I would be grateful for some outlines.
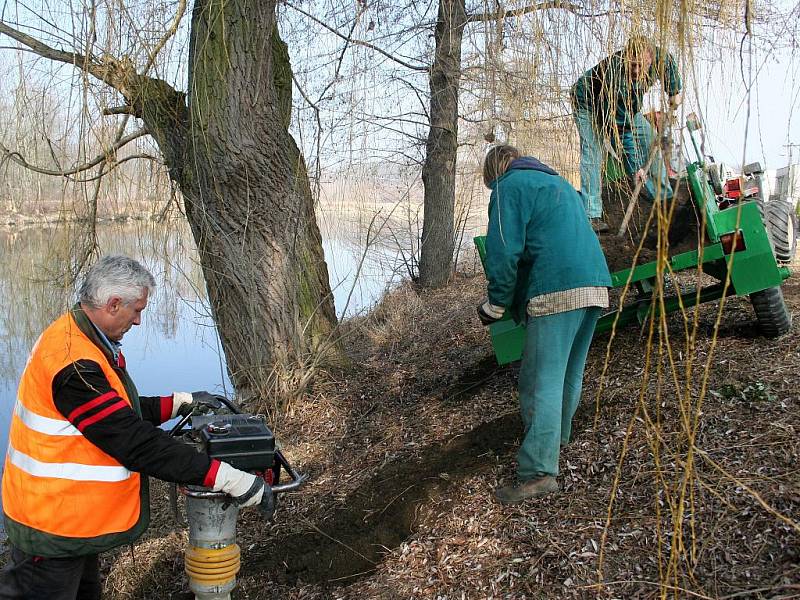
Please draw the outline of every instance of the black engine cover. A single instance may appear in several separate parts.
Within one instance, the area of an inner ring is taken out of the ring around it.
[[[205,450],[210,457],[226,462],[238,469],[250,471],[265,471],[273,467],[275,459],[275,442],[274,435],[260,416],[245,414],[227,414],[225,415],[201,415],[192,417],[192,427],[199,435]]]

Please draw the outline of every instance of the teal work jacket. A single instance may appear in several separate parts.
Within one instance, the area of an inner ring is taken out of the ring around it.
[[[568,181],[551,171],[514,167],[532,159],[517,159],[506,173],[491,183],[492,191],[489,204],[489,220],[486,241],[485,271],[488,282],[488,298],[492,304],[510,309],[515,319],[520,321],[525,317],[527,303],[533,296],[582,287],[607,287],[612,284],[605,258],[596,235],[592,229],[580,196]]]

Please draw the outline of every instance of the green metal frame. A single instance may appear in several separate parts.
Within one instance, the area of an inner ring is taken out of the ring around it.
[[[687,167],[687,177],[692,197],[705,223],[707,242],[703,248],[670,257],[661,274],[696,269],[715,278],[718,282],[710,286],[663,298],[663,311],[669,313],[722,298],[725,280],[730,272],[730,282],[725,296],[745,295],[780,285],[790,274],[789,269],[778,265],[756,203],[749,201],[720,210],[706,176],[701,157]],[[654,310],[659,310],[652,293],[659,275],[657,262],[652,262],[612,273],[612,287],[622,288],[629,282],[637,294],[633,301],[619,309],[603,315],[597,323],[595,334],[611,330],[615,322],[618,328],[634,321],[643,323]],[[514,322],[507,311],[506,316],[489,327],[492,343],[499,364],[506,364],[521,358],[525,339],[525,325]],[[725,255],[721,241],[722,236],[738,230],[744,241],[745,249]],[[483,265],[486,256],[485,236],[473,238]]]

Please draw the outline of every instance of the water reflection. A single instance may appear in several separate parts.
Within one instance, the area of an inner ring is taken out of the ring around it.
[[[323,245],[336,311],[339,318],[352,316],[369,309],[392,283],[400,279],[391,262],[387,264],[382,258],[381,254],[374,250],[364,253],[364,249],[355,242],[337,238],[324,240]]]
[[[144,221],[125,224],[106,224],[89,231],[79,225],[0,232],[0,293],[5,302],[0,315],[0,458],[4,457],[17,384],[29,352],[39,334],[76,300],[71,276],[86,239],[95,240],[98,254],[119,253],[129,255],[146,265],[156,277],[157,288],[143,315],[142,325],[129,331],[123,340],[123,349],[131,375],[142,395],[160,395],[180,391],[206,390],[232,396],[233,391],[227,376],[224,358],[205,293],[205,287],[193,240],[186,223],[181,220],[158,224]],[[413,261],[415,234],[412,229],[359,217],[352,220],[340,218],[322,229],[325,254],[338,317],[351,316],[371,307],[392,283],[408,276]]]
[[[108,225],[97,229],[97,244],[103,253],[125,253],[139,260],[152,271],[157,281],[157,289],[144,314],[142,325],[131,330],[123,339],[123,348],[133,377],[143,395],[168,394],[175,390],[192,390],[205,389],[228,394],[232,392],[224,367],[224,359],[204,294],[201,275],[187,228],[174,223],[163,225],[139,222],[133,225]],[[74,302],[74,291],[68,279],[72,243],[79,231],[73,228],[0,232],[3,256],[0,266],[0,292],[6,301],[0,316],[0,435],[3,450],[17,384],[29,351],[41,331]]]

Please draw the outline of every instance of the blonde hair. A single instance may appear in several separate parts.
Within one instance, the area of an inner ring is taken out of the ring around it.
[[[655,59],[655,47],[652,41],[648,37],[641,35],[631,36],[625,47],[625,52],[628,57],[632,59],[637,59],[646,53],[650,55],[651,59]]]
[[[519,152],[516,147],[506,144],[493,146],[489,149],[485,157],[483,165],[483,181],[488,188],[492,182],[507,171],[512,161],[520,156]]]

